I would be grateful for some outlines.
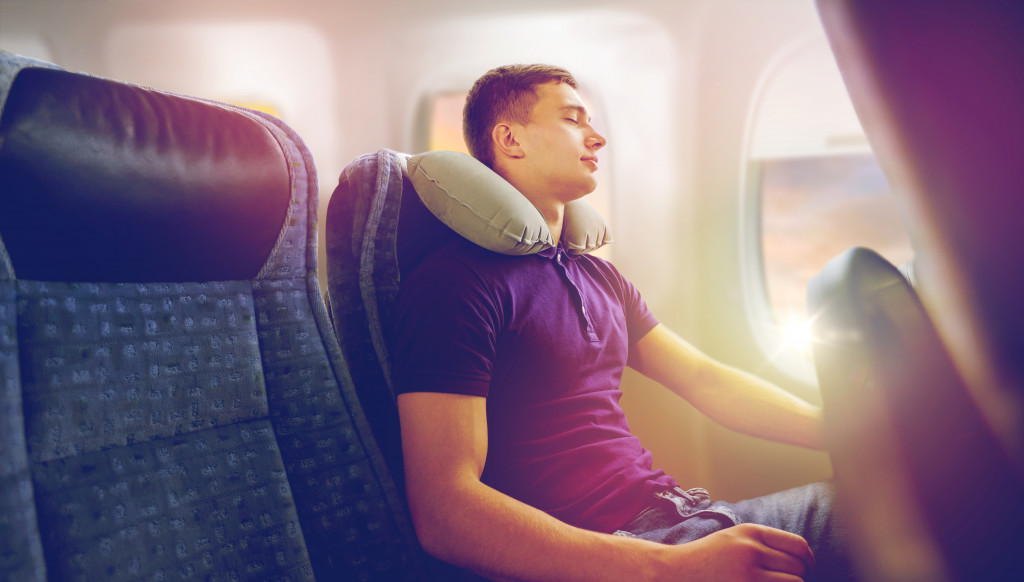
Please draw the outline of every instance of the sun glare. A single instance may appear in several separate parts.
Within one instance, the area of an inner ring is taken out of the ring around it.
[[[811,321],[807,319],[792,317],[779,328],[780,332],[782,336],[785,348],[796,350],[802,355],[809,356],[811,352],[811,344],[813,340]]]

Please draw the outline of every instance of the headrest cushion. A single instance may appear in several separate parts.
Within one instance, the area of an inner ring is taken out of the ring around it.
[[[0,120],[0,233],[18,279],[103,282],[209,281],[253,278],[265,263],[282,230],[291,197],[289,171],[281,145],[255,116],[230,106],[205,102],[115,81],[58,70],[25,67],[14,80]]]
[[[554,246],[551,233],[541,213],[511,184],[478,160],[464,153],[452,151],[434,151],[411,156],[405,162],[405,172],[425,206],[442,222],[472,242],[496,252],[511,255],[533,254]],[[575,254],[589,253],[612,241],[605,223],[599,212],[583,199],[566,204],[562,241],[568,251]]]

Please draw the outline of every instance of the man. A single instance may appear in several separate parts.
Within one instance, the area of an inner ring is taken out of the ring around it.
[[[757,436],[806,447],[820,448],[820,410],[770,384],[713,361],[658,323],[634,288],[607,262],[591,256],[568,256],[561,247],[526,257],[503,256],[460,240],[432,254],[403,282],[398,305],[395,366],[409,502],[419,540],[430,554],[496,579],[565,580],[797,580],[814,569],[815,556],[805,537],[762,524],[779,526],[831,543],[827,488],[814,486],[737,504],[710,503],[704,490],[682,490],[672,478],[651,468],[651,456],[630,433],[619,405],[619,380],[626,364],[666,386],[722,425]],[[571,74],[554,66],[517,66],[495,68],[479,79],[466,99],[464,129],[471,153],[515,186],[542,214],[557,244],[562,234],[565,204],[593,192],[603,139],[594,129]]]

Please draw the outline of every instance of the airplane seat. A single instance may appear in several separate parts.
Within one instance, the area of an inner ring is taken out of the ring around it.
[[[1024,237],[1018,218],[1024,208],[1018,191],[1023,180],[1024,120],[1018,104],[1024,100],[1024,77],[1020,73],[1024,50],[1024,3],[988,0],[965,3],[910,0],[889,3],[882,0],[816,0],[819,15],[852,102],[880,166],[901,203],[907,230],[915,244],[922,297],[931,310],[942,314],[935,323],[968,388],[1019,473],[1024,475],[1024,357],[1024,304],[1024,270],[1019,259]]]
[[[329,202],[325,222],[328,291],[327,298],[329,312],[360,401],[403,500],[405,495],[404,474],[397,403],[390,377],[390,364],[386,335],[402,273],[408,273],[427,255],[457,235],[429,212],[415,194],[415,189],[403,169],[405,154],[385,149],[358,157],[345,167]],[[439,581],[482,580],[479,576],[434,559],[420,549],[431,579]]]
[[[912,288],[917,287],[918,283],[918,277],[916,271],[916,262],[913,258],[900,264],[897,268],[900,273]]]
[[[357,399],[319,291],[316,272],[316,170],[308,150],[294,131],[273,117],[245,109],[64,70],[2,52],[0,64],[0,264],[0,578],[17,581],[159,579],[306,580],[421,580],[413,532]]]
[[[989,444],[1005,456],[1008,467],[993,470],[1024,491],[1024,306],[1024,274],[1020,257],[1024,234],[1018,223],[1022,208],[1019,189],[1024,180],[1023,118],[1018,104],[1024,101],[1024,77],[1020,74],[1024,51],[1024,3],[988,0],[966,3],[919,0],[815,0],[819,16],[855,110],[878,161],[901,205],[902,216],[916,251],[917,286],[973,411],[994,435]],[[1019,526],[1020,505],[1010,504],[1004,525],[993,530],[1018,541],[1013,553],[1024,550],[1024,538],[1007,528]],[[954,569],[958,579],[985,579],[980,576]]]
[[[356,157],[343,171],[329,203],[325,220],[329,311],[360,400],[400,490],[404,491],[402,451],[396,397],[390,376],[391,364],[388,348],[388,336],[401,278],[413,270],[425,256],[459,236],[498,253],[518,255],[533,253],[550,247],[554,242],[539,212],[522,195],[486,166],[465,154],[446,151],[428,152],[412,156],[386,149]],[[567,209],[563,240],[570,252],[589,253],[612,241],[602,217],[588,202],[575,201]],[[434,564],[443,572],[438,579],[479,578],[467,572],[444,572],[445,564]]]
[[[329,203],[325,219],[328,291],[327,300],[333,324],[361,402],[400,489],[404,491],[404,471],[401,459],[401,445],[396,404],[390,381],[390,364],[387,353],[386,328],[397,293],[401,274],[414,267],[423,256],[441,245],[455,234],[430,214],[416,196],[403,196],[415,190],[402,170],[402,154],[383,149],[358,157],[345,167]]]
[[[970,395],[919,298],[903,272],[870,249],[853,248],[831,260],[807,285],[808,311],[813,320],[814,356],[824,406],[826,439],[832,461],[840,511],[849,526],[855,555],[866,579],[882,581],[922,581],[1017,580],[1024,578],[1020,554],[1024,544],[1018,530],[1024,516],[1023,483]]]

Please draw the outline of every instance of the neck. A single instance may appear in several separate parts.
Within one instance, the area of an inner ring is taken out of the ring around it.
[[[549,228],[555,247],[559,243],[564,224],[564,212],[565,204],[561,202],[552,202],[544,208],[528,196],[527,197],[541,213]]]
[[[545,192],[542,187],[538,187],[516,177],[499,166],[495,166],[495,171],[504,178],[521,193],[538,209],[549,228],[554,244],[558,245],[564,225],[564,216],[565,202],[555,196]]]

